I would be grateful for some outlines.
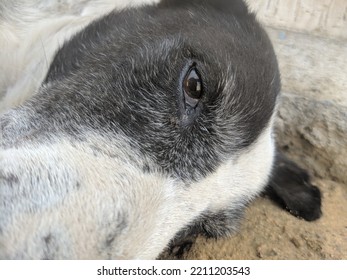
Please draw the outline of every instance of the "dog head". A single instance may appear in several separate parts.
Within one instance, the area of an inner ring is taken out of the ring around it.
[[[279,76],[276,59],[268,37],[258,24],[254,16],[241,1],[195,1],[163,0],[158,5],[115,11],[90,24],[61,47],[51,64],[45,80],[37,94],[21,106],[13,109],[1,117],[0,196],[0,258],[155,258],[176,234],[202,217],[222,215],[225,222],[222,227],[211,228],[209,233],[216,236],[229,233],[245,204],[262,190],[270,173],[273,157],[272,123],[279,86]]]

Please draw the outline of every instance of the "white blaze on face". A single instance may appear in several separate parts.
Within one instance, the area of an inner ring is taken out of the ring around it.
[[[52,144],[40,144],[19,148],[10,148],[0,152],[0,194],[1,198],[0,211],[1,231],[0,238],[0,258],[22,258],[115,259],[149,259],[156,258],[178,231],[198,217],[203,212],[208,210],[218,213],[218,210],[229,209],[251,199],[260,192],[267,181],[271,168],[274,149],[270,127],[260,135],[258,140],[234,159],[229,160],[205,179],[189,186],[158,173],[144,173],[141,167],[145,160],[131,150],[124,139],[112,144],[105,138],[93,135],[87,135],[88,142],[72,144],[61,139]],[[90,147],[95,146],[99,148],[95,151]],[[137,159],[135,165],[133,159]]]

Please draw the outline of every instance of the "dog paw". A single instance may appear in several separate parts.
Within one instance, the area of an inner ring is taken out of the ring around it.
[[[185,257],[191,249],[193,245],[196,241],[198,234],[187,235],[183,236],[183,235],[179,234],[172,240],[171,241],[167,248],[162,252],[158,259],[163,260],[179,260],[184,259],[184,255]],[[184,235],[185,234],[188,232],[184,231]]]
[[[309,174],[295,163],[279,153],[276,157],[273,174],[266,191],[266,194],[274,201],[293,215],[297,217],[302,218],[308,221],[313,221],[317,219],[322,215],[321,208],[321,193],[319,189],[311,183]]]

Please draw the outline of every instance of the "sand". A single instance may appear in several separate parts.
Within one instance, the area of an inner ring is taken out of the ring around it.
[[[323,195],[322,206],[323,216],[318,220],[313,222],[309,222],[299,219],[282,209],[281,209],[266,197],[260,197],[254,201],[247,210],[245,217],[239,231],[229,238],[215,240],[202,237],[198,237],[196,241],[192,246],[190,250],[183,255],[183,259],[212,260],[224,260],[229,259],[244,260],[258,260],[262,259],[271,260],[308,260],[347,259],[347,189],[344,185],[328,180],[315,180],[314,182],[321,190]],[[166,255],[165,259],[173,259],[173,256]]]

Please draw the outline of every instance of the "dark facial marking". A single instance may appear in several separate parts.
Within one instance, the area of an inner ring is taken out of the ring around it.
[[[279,77],[276,59],[267,36],[241,1],[218,1],[164,1],[157,6],[132,9],[112,13],[92,23],[63,46],[56,55],[52,63],[43,88],[25,107],[34,112],[27,121],[26,129],[30,130],[31,138],[43,138],[62,133],[76,139],[87,130],[101,134],[107,131],[114,138],[125,135],[137,150],[150,158],[164,172],[187,181],[196,180],[215,170],[223,160],[252,144],[268,124],[273,112],[279,87]]]

